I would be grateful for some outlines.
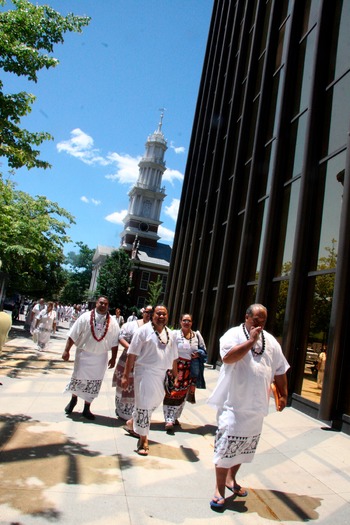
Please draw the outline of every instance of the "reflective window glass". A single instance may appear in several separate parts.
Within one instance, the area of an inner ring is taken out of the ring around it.
[[[350,66],[350,33],[349,29],[350,23],[350,3],[348,0],[342,1],[338,0],[337,3],[342,5],[340,18],[339,33],[337,51],[335,65],[335,69],[334,78],[337,78],[347,70]]]
[[[280,222],[280,241],[277,248],[276,269],[276,276],[289,275],[292,265],[292,261],[296,222],[300,189],[300,179],[298,179],[286,187],[284,193],[282,214]]]
[[[241,240],[241,236],[243,225],[244,214],[241,214],[235,217],[235,225],[233,233],[233,238],[228,241],[232,243],[230,245],[232,256],[228,264],[227,272],[228,274],[228,284],[232,287],[235,283],[238,257]]]
[[[317,18],[320,6],[320,0],[304,0],[304,14],[303,25],[302,36],[317,22]]]
[[[327,274],[309,278],[309,285],[311,286],[312,300],[311,314],[308,333],[307,346],[305,350],[305,362],[301,396],[319,404],[323,383],[323,379],[326,362],[327,344],[334,286],[335,273]]]
[[[287,300],[289,287],[289,281],[290,280],[286,279],[273,283],[272,292],[273,295],[271,305],[268,314],[268,330],[273,333],[276,338],[280,343],[282,342],[283,328]]]
[[[247,193],[250,173],[251,165],[251,161],[244,166],[244,168],[237,174],[237,178],[239,178],[239,211],[241,211],[245,209],[246,205]]]
[[[307,113],[304,113],[300,118],[295,121],[291,124],[291,130],[289,139],[288,152],[288,163],[285,175],[285,179],[288,180],[296,176],[301,174],[303,163],[304,158],[305,142],[307,118]]]
[[[344,152],[329,160],[325,168],[326,170],[322,216],[320,238],[318,254],[318,269],[333,268],[336,266],[336,258],[338,250],[339,233],[341,214],[343,191],[343,180],[345,164],[345,152]]]
[[[261,41],[260,52],[261,55],[264,51],[266,46],[266,42],[269,24],[270,22],[271,0],[268,0],[266,5],[266,9],[264,18],[264,22]]]
[[[328,146],[328,152],[329,154],[346,144],[349,127],[350,103],[350,73],[349,73],[336,83],[333,88],[328,91],[327,95],[326,108],[330,109],[330,123],[328,127],[325,121],[324,128],[326,134],[329,129]],[[327,144],[327,139],[325,138],[323,143]]]
[[[309,103],[311,82],[313,70],[313,65],[315,50],[316,31],[314,29],[301,43],[299,47],[299,54],[295,82],[296,88],[294,92],[293,116],[297,115],[308,107]]]
[[[272,86],[270,92],[270,97],[269,109],[267,113],[267,120],[265,128],[265,134],[264,143],[268,142],[273,136],[274,131],[276,123],[276,114],[278,117],[278,110],[277,112],[278,104],[278,97],[280,89],[279,90],[280,84],[280,71],[273,76],[272,82]]]
[[[268,144],[264,149],[262,161],[259,164],[258,171],[259,169],[259,198],[264,197],[268,193],[267,186],[267,182],[270,169],[271,160],[271,156],[272,144],[276,141],[272,141],[274,142]]]
[[[262,248],[263,248],[266,230],[266,220],[268,208],[268,199],[267,199],[263,202],[262,213],[262,220],[260,215],[259,219],[261,222],[261,230],[259,240],[259,249],[255,273],[255,279],[257,280],[259,275],[261,264],[262,252]]]

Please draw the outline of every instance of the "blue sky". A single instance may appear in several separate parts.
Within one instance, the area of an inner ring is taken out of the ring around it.
[[[83,34],[67,34],[63,45],[56,46],[53,55],[61,62],[55,69],[40,71],[37,84],[9,75],[4,78],[4,90],[9,93],[22,90],[33,93],[36,97],[31,114],[22,121],[23,126],[32,131],[48,131],[55,139],[41,145],[41,158],[53,164],[51,170],[18,170],[12,178],[19,189],[34,195],[44,195],[56,202],[75,216],[76,224],[67,231],[73,242],[66,246],[65,253],[75,248],[73,243],[82,241],[91,248],[101,245],[119,247],[122,219],[128,207],[128,192],[138,177],[138,162],[144,153],[147,137],[157,129],[160,116],[160,108],[165,108],[162,131],[168,142],[165,158],[167,169],[162,179],[168,196],[164,200],[161,217],[163,224],[159,227],[160,242],[172,244],[178,208],[189,145],[211,16],[213,0],[68,0],[48,0],[37,4],[46,3],[63,14],[71,13],[91,16],[90,25],[83,29]]]

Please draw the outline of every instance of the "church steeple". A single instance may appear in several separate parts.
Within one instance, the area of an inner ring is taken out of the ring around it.
[[[160,218],[161,209],[163,201],[166,196],[165,192],[165,188],[161,186],[162,181],[162,177],[166,169],[164,158],[165,151],[167,150],[167,142],[163,134],[162,130],[164,111],[162,108],[157,130],[152,134],[148,136],[145,146],[145,152],[139,164],[139,173],[138,180],[129,193],[129,203],[128,212],[124,220],[124,229],[121,235],[122,239],[121,244],[124,249],[131,252],[136,235],[140,244],[151,246],[156,246],[159,239],[158,228],[161,223]]]

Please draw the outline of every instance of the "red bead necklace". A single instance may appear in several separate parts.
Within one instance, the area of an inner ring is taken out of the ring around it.
[[[106,335],[108,331],[109,326],[110,318],[109,312],[107,312],[106,317],[105,324],[104,322],[105,327],[104,331],[101,337],[99,339],[96,335],[95,330],[95,310],[94,308],[91,312],[90,317],[90,326],[92,335],[94,339],[98,342],[102,341]]]

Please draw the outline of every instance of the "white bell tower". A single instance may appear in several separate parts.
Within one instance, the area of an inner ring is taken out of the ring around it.
[[[166,196],[164,187],[161,187],[162,177],[166,169],[164,158],[165,151],[167,150],[167,142],[162,132],[162,126],[164,114],[164,110],[162,108],[158,128],[153,134],[149,136],[145,145],[145,152],[139,164],[139,173],[138,180],[129,193],[129,203],[128,212],[123,221],[124,227],[121,237],[121,246],[127,251],[132,251],[134,241],[136,237],[140,244],[151,246],[156,246],[159,239],[158,228],[161,223],[160,216],[163,201]]]

